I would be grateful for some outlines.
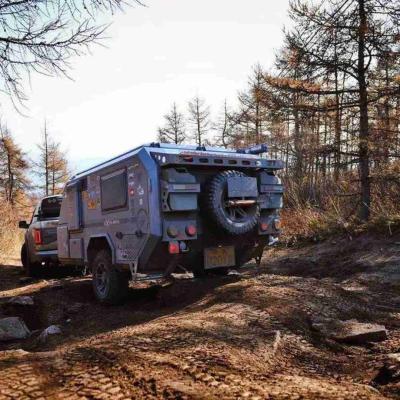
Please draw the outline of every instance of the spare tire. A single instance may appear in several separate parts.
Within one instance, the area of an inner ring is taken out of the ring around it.
[[[255,228],[258,223],[260,216],[260,211],[258,203],[253,204],[245,207],[235,206],[230,205],[228,197],[228,178],[233,177],[247,177],[244,173],[232,170],[228,170],[219,173],[212,178],[206,190],[205,205],[208,213],[217,226],[226,232],[232,235],[241,235],[249,232]]]

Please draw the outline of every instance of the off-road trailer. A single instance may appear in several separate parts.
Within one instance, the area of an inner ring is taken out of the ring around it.
[[[284,167],[281,161],[261,158],[260,154],[266,151],[265,146],[239,151],[214,148],[153,143],[142,146],[78,174],[67,183],[64,193],[58,229],[58,255],[61,263],[86,266],[92,271],[94,292],[101,302],[114,303],[121,301],[126,293],[129,279],[137,280],[167,277],[173,272],[188,270],[199,276],[211,271],[225,274],[230,267],[239,267],[251,259],[256,258],[260,259],[266,245],[274,241],[280,232],[279,210],[282,206],[283,189],[280,180],[274,173]]]

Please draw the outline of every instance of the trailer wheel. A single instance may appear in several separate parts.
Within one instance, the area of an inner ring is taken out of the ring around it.
[[[129,279],[128,275],[118,271],[112,264],[111,256],[107,250],[100,250],[95,257],[92,267],[92,271],[93,277],[92,281],[94,293],[97,299],[102,303],[112,305],[120,304],[127,296],[129,284]]]
[[[227,195],[227,186],[228,178],[233,177],[242,177],[246,176],[244,173],[233,170],[227,170],[219,173],[212,179],[207,188],[206,197],[206,209],[216,225],[230,235],[243,235],[253,230],[256,226],[260,217],[260,212],[259,205],[255,204],[245,207],[231,205]]]

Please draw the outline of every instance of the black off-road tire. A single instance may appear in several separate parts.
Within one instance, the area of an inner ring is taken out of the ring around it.
[[[20,253],[21,258],[21,262],[23,267],[26,271],[27,267],[28,259],[27,247],[25,242],[22,246],[21,251],[21,255]]]
[[[127,273],[123,273],[119,271],[113,266],[110,253],[106,250],[100,250],[96,255],[92,264],[92,283],[95,296],[102,304],[113,305],[121,304],[127,297],[129,285],[129,276]]]
[[[193,275],[194,278],[199,279],[205,278],[207,276],[207,272],[203,267],[199,265],[199,266],[194,267],[192,271]]]
[[[24,243],[21,249],[21,261],[24,269],[27,276],[35,278],[40,277],[42,271],[42,267],[40,263],[34,263],[30,261],[29,253],[27,248],[26,243]]]
[[[254,229],[258,223],[260,216],[259,204],[255,204],[244,211],[242,210],[243,213],[242,218],[236,218],[234,215],[237,211],[227,209],[225,205],[227,198],[227,186],[228,178],[233,177],[243,177],[248,176],[241,172],[233,170],[228,170],[215,175],[207,187],[205,201],[205,206],[208,214],[209,214],[216,225],[225,232],[234,236],[246,234]],[[234,211],[233,216],[229,211]]]

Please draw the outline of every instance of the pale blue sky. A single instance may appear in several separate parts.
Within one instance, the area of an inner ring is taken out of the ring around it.
[[[113,24],[107,33],[108,39],[103,43],[108,47],[92,46],[91,55],[73,59],[73,70],[69,73],[75,80],[34,76],[28,89],[27,118],[17,114],[4,96],[1,113],[22,147],[30,154],[35,153],[35,143],[39,140],[44,118],[48,120],[49,128],[57,140],[61,141],[74,165],[78,168],[87,166],[100,159],[105,159],[143,143],[155,140],[158,126],[162,123],[162,116],[174,101],[185,111],[187,101],[197,93],[206,99],[216,114],[225,98],[234,100],[237,91],[244,88],[252,66],[258,62],[267,68],[273,64],[275,51],[282,45],[282,30],[287,21],[288,0],[147,0],[148,7],[132,7],[113,18]]]

